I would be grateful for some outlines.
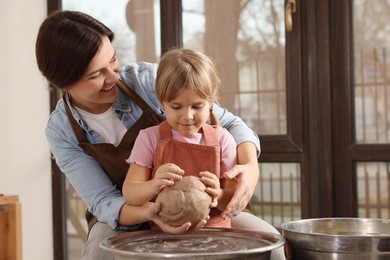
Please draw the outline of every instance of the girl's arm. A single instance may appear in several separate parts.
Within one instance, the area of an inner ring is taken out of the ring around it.
[[[180,180],[184,171],[176,165],[171,163],[164,164],[158,168],[153,179],[151,179],[151,171],[149,168],[141,166],[137,164],[133,163],[130,167],[123,185],[123,194],[127,202],[131,205],[137,206],[138,205],[142,205],[151,200],[158,195],[158,193],[166,186],[174,185],[174,181]]]
[[[151,172],[152,171],[148,168],[134,163],[130,165],[130,166],[124,182],[122,189],[123,195],[127,203],[133,206],[139,206],[144,204],[148,202],[152,199],[158,194],[159,190],[155,190],[150,180]]]
[[[150,181],[152,177],[153,156],[158,137],[158,126],[156,127],[152,127],[141,130],[136,139],[131,153],[129,157],[126,161],[130,166],[127,173],[122,189],[123,195],[127,203],[131,205],[142,205],[154,198],[160,190],[160,187],[153,186],[153,182]]]

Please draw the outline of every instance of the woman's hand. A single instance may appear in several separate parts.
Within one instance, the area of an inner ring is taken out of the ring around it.
[[[160,166],[157,170],[155,176],[152,180],[150,180],[152,190],[153,190],[154,194],[158,194],[162,189],[164,187],[173,185],[175,181],[182,179],[182,175],[184,174],[184,170],[183,170],[178,166],[174,164],[170,163],[168,163]]]
[[[259,169],[256,152],[255,146],[251,143],[244,143],[239,145],[237,149],[238,153],[238,164],[228,171],[223,174],[226,179],[234,179],[238,184],[233,196],[231,200],[228,204],[225,211],[222,212],[222,217],[233,217],[239,214],[247,205],[250,201],[254,192],[259,176]]]
[[[214,208],[218,206],[218,199],[221,195],[222,191],[220,185],[220,183],[218,177],[214,174],[207,171],[205,171],[199,173],[200,179],[206,186],[206,192],[212,197],[212,201],[210,207],[210,208]]]
[[[237,181],[237,188],[231,200],[228,204],[225,211],[220,214],[224,217],[233,217],[239,214],[247,205],[251,199],[257,183],[259,170],[256,163],[256,167],[249,165],[237,165],[227,172],[224,173],[224,177],[228,179],[233,179]]]
[[[148,204],[154,204],[153,206],[154,210],[149,212],[152,213],[151,219],[154,223],[160,227],[163,232],[173,234],[182,234],[186,233],[195,232],[201,229],[207,222],[207,221],[210,217],[208,216],[204,219],[199,222],[196,226],[192,227],[190,222],[185,223],[180,226],[172,226],[166,223],[158,216],[158,212],[160,211],[161,205],[158,203],[151,203],[151,202]]]

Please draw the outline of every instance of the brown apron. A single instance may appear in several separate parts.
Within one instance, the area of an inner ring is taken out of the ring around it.
[[[160,136],[159,139],[154,156],[154,168],[152,176],[154,178],[156,170],[162,165],[169,162],[177,165],[185,171],[184,176],[191,175],[198,177],[200,171],[208,171],[215,174],[219,179],[221,170],[224,171],[227,169],[220,169],[221,157],[221,149],[215,129],[206,123],[202,128],[206,143],[205,145],[182,142],[172,139],[172,133],[171,126],[165,121],[160,124],[159,129]],[[210,219],[205,226],[206,227],[231,228],[231,224],[230,219],[223,219],[221,216],[221,211],[213,207],[210,212]]]
[[[131,89],[126,86],[121,80],[116,84],[142,109],[143,113],[139,119],[129,128],[118,146],[116,148],[113,144],[107,143],[91,144],[84,134],[81,128],[72,115],[65,99],[64,100],[65,109],[75,135],[79,142],[79,146],[83,149],[85,153],[95,158],[105,171],[107,175],[116,186],[121,190],[125,178],[129,167],[129,164],[125,161],[129,156],[134,145],[135,140],[139,133],[139,131],[148,127],[158,125],[161,121],[157,115],[156,112],[151,109],[148,104]],[[86,214],[86,219],[88,223],[88,229],[90,230],[95,223],[98,222],[97,218],[93,216],[87,209]]]

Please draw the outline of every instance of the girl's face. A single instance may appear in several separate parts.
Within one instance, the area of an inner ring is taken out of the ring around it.
[[[172,128],[180,133],[185,136],[190,136],[198,132],[201,127],[205,124],[209,117],[212,104],[210,101],[206,100],[198,95],[195,91],[191,90],[181,90],[177,95],[172,101],[168,102],[163,102],[162,106],[164,107],[166,119]]]
[[[103,36],[103,43],[101,48],[91,61],[85,73],[80,80],[65,90],[71,95],[72,104],[80,108],[91,113],[97,114],[102,113],[111,107],[118,94],[116,87],[116,83],[119,79],[117,73],[119,69],[119,63],[116,58],[116,52],[107,36]]]

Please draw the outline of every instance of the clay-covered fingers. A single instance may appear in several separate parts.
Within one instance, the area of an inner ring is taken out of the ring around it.
[[[222,217],[227,217],[231,218],[239,214],[246,206],[249,201],[250,201],[252,194],[245,189],[245,186],[238,186],[231,200],[228,204],[226,208],[221,214]]]
[[[207,216],[206,218],[200,221],[199,221],[197,225],[189,229],[188,233],[190,233],[198,231],[205,226],[207,222],[210,218],[210,216]]]
[[[175,181],[181,180],[184,173],[184,171],[180,167],[176,165],[171,163],[167,163],[167,164],[162,165],[158,168],[154,177],[154,180],[156,184],[161,185],[173,185]]]
[[[212,189],[216,189],[215,190],[220,188],[220,184],[219,179],[216,175],[207,171],[204,171],[199,173],[200,179],[206,186]]]
[[[218,201],[217,199],[221,191],[220,183],[218,178],[215,174],[205,171],[206,172],[201,172],[199,173],[200,177],[200,179],[206,186],[206,192],[212,197],[212,201],[210,205],[211,208],[213,208],[217,207],[218,203]]]
[[[189,222],[182,224],[184,225],[178,226],[172,226],[166,223],[160,219],[159,218],[155,218],[154,220],[153,218],[153,222],[159,226],[163,232],[173,234],[183,234],[187,232],[190,228],[191,227],[191,223]]]
[[[235,216],[241,212],[246,206],[249,203],[257,184],[259,175],[259,170],[258,166],[257,161],[253,163],[249,163],[242,165],[236,165],[231,169],[223,174],[226,179],[234,179],[237,183],[236,189],[234,193],[232,198],[228,204],[225,211],[222,212],[222,216],[226,216],[231,217]]]
[[[148,202],[141,206],[145,209],[145,210],[149,220],[151,220],[157,217],[158,217],[158,213],[160,212],[161,208],[161,204],[159,203]]]
[[[152,220],[155,224],[159,226],[163,232],[173,234],[183,234],[187,232],[190,228],[192,223],[188,222],[183,224],[184,225],[178,226],[172,226],[164,222],[159,215],[160,209],[161,211],[161,204],[159,203],[155,203],[149,202],[143,206],[149,209],[150,209],[150,213],[151,215],[150,220]]]
[[[218,202],[217,197],[212,197],[212,201],[210,205],[210,208],[216,208],[218,206]]]
[[[227,179],[233,179],[240,178],[242,173],[245,171],[247,166],[239,165],[234,165],[230,170],[223,173],[223,177]]]

